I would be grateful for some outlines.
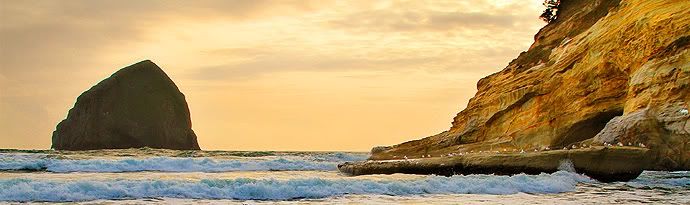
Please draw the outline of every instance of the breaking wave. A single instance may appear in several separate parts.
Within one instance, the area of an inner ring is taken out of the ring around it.
[[[592,182],[589,178],[573,173],[561,171],[552,174],[503,176],[481,175],[454,176],[450,177],[430,176],[413,180],[375,180],[353,179],[324,179],[316,178],[281,180],[269,179],[206,179],[198,181],[166,180],[147,180],[63,181],[20,179],[0,179],[0,201],[28,202],[33,201],[59,202],[76,201],[86,201],[104,199],[180,198],[211,199],[266,200],[284,200],[310,198],[324,198],[349,194],[406,195],[435,194],[502,194],[529,193],[558,193],[574,191],[578,182]]]
[[[150,171],[175,172],[217,172],[240,171],[266,171],[273,170],[277,171],[336,170],[338,163],[349,161],[357,161],[366,159],[365,155],[355,155],[339,153],[334,154],[298,157],[293,156],[264,158],[223,159],[203,158],[163,157],[136,158],[122,157],[111,159],[66,159],[52,158],[48,155],[38,154],[0,154],[0,171],[16,170],[31,171],[43,171],[64,173],[67,172],[127,172]]]

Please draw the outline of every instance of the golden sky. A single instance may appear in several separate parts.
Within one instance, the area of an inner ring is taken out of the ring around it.
[[[0,0],[0,148],[49,149],[54,126],[67,115],[77,96],[118,69],[148,58],[165,70],[186,96],[200,146],[206,150],[330,150],[367,151],[373,146],[390,145],[431,135],[447,129],[456,113],[463,109],[476,90],[476,82],[482,77],[500,70],[533,42],[533,35],[545,24],[537,18],[542,8],[540,1],[498,0],[357,0],[343,1],[321,0],[235,0],[221,1],[85,0],[64,1]]]

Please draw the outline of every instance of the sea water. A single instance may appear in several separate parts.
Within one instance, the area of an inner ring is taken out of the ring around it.
[[[0,150],[0,203],[35,202],[45,203],[68,202],[95,204],[186,204],[194,203],[213,204],[471,204],[478,203],[501,204],[582,204],[623,203],[690,204],[690,172],[645,172],[638,178],[628,182],[602,183],[585,176],[564,170],[550,174],[501,176],[495,175],[457,175],[452,177],[402,174],[384,175],[348,176],[337,171],[338,163],[366,160],[368,156],[364,153],[320,152],[253,152],[231,151],[177,151],[144,148],[138,149],[86,151],[77,152]]]

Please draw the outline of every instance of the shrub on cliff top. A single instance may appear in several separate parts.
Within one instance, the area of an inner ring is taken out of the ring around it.
[[[539,18],[544,21],[548,23],[552,21],[557,19],[557,16],[558,8],[560,4],[560,0],[545,0],[543,4],[546,8]]]

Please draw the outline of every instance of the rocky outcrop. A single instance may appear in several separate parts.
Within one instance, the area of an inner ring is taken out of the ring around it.
[[[529,50],[522,53],[503,70],[479,80],[477,84],[478,91],[464,110],[455,117],[451,129],[437,135],[388,147],[379,147],[372,151],[371,160],[386,160],[427,156],[443,156],[469,152],[497,152],[508,153],[531,152],[550,152],[549,150],[587,146],[636,146],[650,149],[645,158],[662,160],[646,160],[641,169],[670,170],[690,170],[690,138],[687,113],[690,89],[690,17],[690,1],[640,0],[562,0],[559,12],[559,18],[541,29]]]
[[[200,150],[196,137],[191,127],[190,113],[184,96],[170,78],[153,62],[146,60],[121,69],[79,96],[74,106],[69,112],[67,118],[58,124],[52,138],[52,148],[59,150],[83,150],[137,148],[144,147],[185,150]]]
[[[613,144],[618,145],[647,147],[653,152],[648,156],[653,163],[646,168],[650,169],[665,170],[670,168],[687,169],[690,165],[690,135],[690,117],[684,104],[680,102],[674,103],[664,103],[663,106],[649,107],[622,116],[616,117],[607,123],[606,127],[593,138],[582,142],[580,144]]]

